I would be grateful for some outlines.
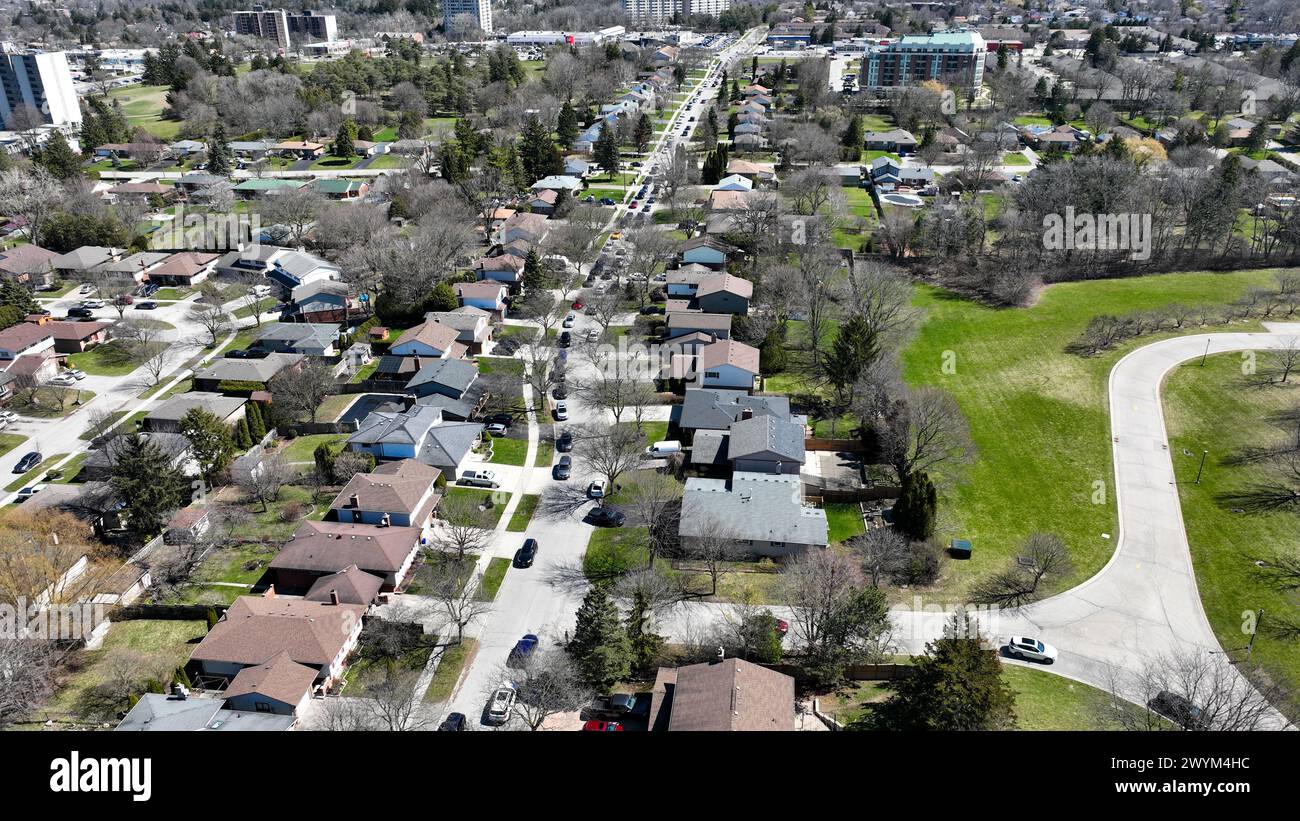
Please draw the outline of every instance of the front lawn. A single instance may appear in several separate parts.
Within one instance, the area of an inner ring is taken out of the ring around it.
[[[1153,334],[1091,359],[1064,352],[1095,315],[1148,310],[1178,302],[1188,305],[1231,303],[1251,286],[1273,285],[1273,271],[1173,274],[1124,279],[1056,284],[1046,288],[1033,308],[992,309],[926,286],[919,289],[914,304],[927,314],[916,339],[904,353],[905,377],[913,384],[931,384],[951,391],[969,421],[979,456],[964,472],[962,483],[942,487],[936,535],[942,542],[957,537],[973,540],[973,559],[948,563],[942,590],[957,597],[978,577],[1002,568],[1028,534],[1045,531],[1059,535],[1071,549],[1074,570],[1054,584],[1054,591],[1072,587],[1097,572],[1114,551],[1116,528],[1106,386],[1110,369],[1126,351],[1161,338]],[[1092,502],[1097,482],[1107,491],[1101,505]]]
[[[425,703],[438,703],[447,701],[451,696],[465,666],[474,657],[477,647],[477,640],[468,637],[463,643],[448,645],[442,651],[442,657],[423,698]]]
[[[0,433],[0,455],[7,453],[27,440],[27,437],[22,435],[9,433]]]
[[[496,492],[461,486],[452,486],[447,489],[444,500],[458,496],[464,496],[476,500],[480,507],[489,501],[500,492]],[[492,507],[488,508],[492,515],[489,527],[495,527],[504,513],[505,503],[493,503]]]
[[[89,374],[105,376],[123,376],[129,374],[160,350],[168,347],[164,342],[151,343],[145,350],[140,350],[119,340],[111,340],[87,351],[69,355],[68,360],[70,365]]]
[[[528,440],[503,437],[491,437],[492,454],[491,463],[521,466],[525,464],[528,446]]]
[[[519,503],[507,527],[509,532],[522,532],[526,530],[540,500],[540,494],[523,494],[520,498]]]
[[[488,567],[475,594],[476,598],[481,601],[494,601],[498,592],[511,565],[511,560],[507,558],[497,557],[490,560]]]

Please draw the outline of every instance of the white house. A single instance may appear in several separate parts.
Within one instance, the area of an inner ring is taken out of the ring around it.
[[[757,348],[732,340],[726,339],[701,347],[697,353],[696,368],[696,378],[699,388],[726,388],[752,390],[759,372],[760,353]]]

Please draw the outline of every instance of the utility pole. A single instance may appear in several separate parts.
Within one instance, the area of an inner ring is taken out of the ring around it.
[[[1195,482],[1198,486],[1201,482],[1201,477],[1208,453],[1208,450],[1203,450],[1202,456],[1198,470],[1197,477]]]

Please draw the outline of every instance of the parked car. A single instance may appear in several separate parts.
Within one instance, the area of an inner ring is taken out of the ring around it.
[[[507,428],[513,424],[513,418],[510,413],[501,412],[490,415],[485,421],[488,425],[501,425]]]
[[[539,548],[539,545],[536,539],[528,538],[524,542],[520,549],[516,551],[513,561],[513,565],[517,568],[524,568],[531,567],[534,561]]]
[[[65,371],[65,373],[73,377],[75,380],[80,381],[86,378],[87,374],[79,369],[75,368],[70,368]]]
[[[67,318],[93,318],[94,315],[92,309],[85,307],[74,307],[67,310]]]
[[[571,475],[572,458],[567,454],[563,454],[553,468],[553,479],[561,481],[568,480]]]
[[[589,342],[598,342],[602,336],[598,329],[591,329],[586,334],[586,340]]]
[[[604,479],[596,479],[591,482],[586,490],[590,498],[603,498],[606,494],[608,482]]]
[[[559,334],[557,343],[560,348],[568,347],[571,343],[571,333],[566,330]]]
[[[514,667],[520,667],[525,666],[539,644],[539,637],[534,634],[525,634],[510,651],[507,661],[507,666]]]
[[[104,300],[95,298],[96,299],[86,299],[81,302],[81,307],[92,309],[99,309],[105,307],[105,304]]]
[[[47,487],[47,483],[39,483],[34,485],[22,488],[18,493],[16,501],[20,504],[43,490]]]
[[[563,401],[557,401],[553,411],[554,418],[558,421],[565,421],[568,419],[567,404]]]
[[[50,378],[49,384],[62,387],[70,386],[76,384],[76,379],[65,372]]]
[[[580,310],[585,307],[585,303],[579,299],[574,301],[572,305],[572,310]]]
[[[493,488],[498,488],[498,483],[496,473],[491,470],[480,470],[470,469],[464,471],[460,478],[459,483],[464,485]]]
[[[789,630],[789,624],[787,620],[778,618],[775,621],[775,629],[777,633],[783,636],[787,634]]]
[[[0,410],[0,419],[11,422],[16,421],[18,418],[17,414],[12,411],[6,410]]]
[[[82,285],[79,289],[79,294],[90,294],[95,290],[95,286],[91,284],[87,283]]]
[[[625,522],[625,516],[622,512],[615,509],[603,506],[595,506],[589,512],[587,518],[593,525],[600,527],[622,527]]]
[[[555,399],[560,400],[567,399],[567,387],[561,383],[553,388],[553,395]]]
[[[153,300],[141,300],[134,305],[135,309],[140,310],[152,310],[157,308],[157,303]]]
[[[439,726],[437,731],[468,731],[468,723],[466,717],[463,713],[455,712],[449,714]]]
[[[620,719],[630,716],[647,716],[650,708],[650,698],[646,695],[620,694],[598,696],[588,709],[588,713],[597,719],[612,720]]]
[[[572,328],[576,321],[576,314],[570,312],[563,321],[562,327],[567,328]]]
[[[676,440],[655,441],[651,446],[647,447],[645,452],[648,457],[655,458],[661,458],[672,454],[681,452],[682,449],[681,442]]]
[[[43,461],[43,457],[41,453],[36,451],[31,451],[24,455],[14,467],[13,473],[20,474],[25,473],[33,469]]]
[[[556,440],[555,446],[557,451],[564,453],[572,450],[573,444],[573,436],[570,431],[566,430],[560,433]]]
[[[1009,640],[1007,647],[1009,654],[1023,660],[1038,661],[1051,664],[1057,659],[1058,651],[1054,647],[1034,638],[1013,636]]]
[[[599,201],[601,205],[608,206],[613,206],[617,204],[616,200],[609,197],[602,197]]]
[[[484,720],[486,724],[493,726],[501,726],[507,722],[516,697],[516,690],[513,684],[507,683],[500,686],[495,690],[488,703]]]
[[[1192,703],[1188,698],[1170,691],[1161,691],[1148,702],[1147,706],[1154,712],[1188,730],[1206,730],[1210,728],[1210,723],[1205,716],[1203,711]]]
[[[664,313],[664,307],[656,305],[648,305],[642,307],[639,312],[642,315],[655,315]]]
[[[623,727],[619,722],[611,721],[591,720],[585,722],[582,728],[583,731],[600,732],[624,731]]]
[[[494,423],[487,426],[486,432],[494,436],[504,436],[508,434],[508,429],[504,424]]]

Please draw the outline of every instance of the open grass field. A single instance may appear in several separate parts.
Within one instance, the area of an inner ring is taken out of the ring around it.
[[[167,85],[134,85],[113,89],[109,95],[120,104],[130,126],[144,128],[162,140],[176,140],[181,125],[180,121],[164,120],[161,115],[166,106],[166,96],[169,90]]]
[[[1111,367],[1128,350],[1160,338],[1154,334],[1094,358],[1081,358],[1063,351],[1094,315],[1156,308],[1176,302],[1191,305],[1232,302],[1248,287],[1273,283],[1271,270],[1224,274],[1196,273],[1052,285],[1032,308],[995,310],[934,289],[921,288],[914,303],[927,314],[915,341],[904,353],[905,376],[911,384],[931,384],[951,391],[968,418],[979,454],[963,474],[963,482],[942,487],[937,538],[971,538],[975,549],[971,561],[948,562],[939,592],[960,597],[975,579],[1002,568],[1026,536],[1042,530],[1060,535],[1071,549],[1075,569],[1054,588],[1063,590],[1093,575],[1113,553],[1116,528],[1106,386]],[[1098,481],[1105,490],[1104,501],[1095,505],[1092,498]]]
[[[1204,367],[1193,361],[1171,372],[1164,385],[1163,402],[1187,535],[1202,602],[1221,645],[1230,651],[1244,646],[1250,638],[1242,629],[1247,612],[1265,610],[1265,629],[1256,638],[1251,658],[1293,691],[1300,682],[1300,646],[1268,634],[1269,623],[1300,622],[1300,600],[1295,591],[1279,588],[1254,562],[1280,551],[1295,555],[1300,516],[1295,511],[1275,511],[1261,515],[1237,513],[1217,501],[1218,495],[1269,482],[1271,470],[1266,465],[1223,465],[1222,460],[1243,448],[1285,443],[1287,434],[1268,420],[1279,412],[1300,407],[1300,379],[1289,377],[1287,385],[1253,386],[1242,373],[1242,355],[1225,354],[1208,358]],[[1202,453],[1209,450],[1199,486],[1195,481]],[[1262,368],[1267,358],[1261,354],[1257,361]]]

